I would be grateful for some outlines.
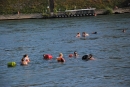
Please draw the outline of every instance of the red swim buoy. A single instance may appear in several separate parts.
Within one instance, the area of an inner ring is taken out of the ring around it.
[[[48,59],[48,60],[53,58],[53,56],[49,54],[44,54],[43,57],[44,59]]]
[[[69,57],[73,57],[73,54],[69,54]]]

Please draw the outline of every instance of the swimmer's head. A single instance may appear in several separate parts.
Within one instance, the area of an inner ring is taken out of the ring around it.
[[[62,53],[58,53],[60,54],[58,55],[63,57],[63,54]]]
[[[76,50],[75,52],[74,50],[74,54],[77,54]]]
[[[89,58],[93,57],[93,55],[91,54],[89,54]]]

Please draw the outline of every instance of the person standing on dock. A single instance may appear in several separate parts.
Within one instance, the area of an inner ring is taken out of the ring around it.
[[[19,10],[18,13],[17,11],[18,15],[20,14]]]

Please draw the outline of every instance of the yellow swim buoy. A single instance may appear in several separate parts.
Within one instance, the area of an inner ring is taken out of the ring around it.
[[[13,67],[16,66],[16,62],[8,62],[7,66],[9,67]]]

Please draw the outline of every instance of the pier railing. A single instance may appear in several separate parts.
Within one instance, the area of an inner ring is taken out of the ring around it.
[[[97,8],[90,8],[86,9],[81,9],[69,10],[61,11],[54,13],[53,13],[49,16],[55,18],[60,18],[71,17],[75,17],[88,16],[94,16],[95,14],[95,9]]]

